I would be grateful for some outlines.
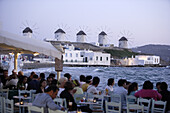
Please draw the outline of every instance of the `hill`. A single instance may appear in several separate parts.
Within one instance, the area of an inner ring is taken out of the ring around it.
[[[161,59],[165,61],[166,63],[170,64],[170,45],[158,45],[148,44],[150,45],[139,46],[141,47],[132,48],[132,51],[135,52],[149,54],[157,55],[161,57]]]

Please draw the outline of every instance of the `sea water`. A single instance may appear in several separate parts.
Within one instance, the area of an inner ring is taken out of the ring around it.
[[[62,77],[65,73],[69,73],[72,75],[72,79],[76,79],[79,80],[79,76],[81,75],[85,75],[97,76],[100,78],[100,82],[98,88],[98,89],[102,90],[107,84],[107,80],[110,78],[114,78],[115,80],[115,85],[113,86],[117,86],[117,83],[120,78],[125,79],[131,82],[137,82],[139,86],[139,89],[141,89],[144,82],[144,81],[149,80],[154,84],[154,88],[155,90],[156,83],[159,82],[163,82],[163,81],[167,83],[169,87],[168,89],[170,90],[170,70],[169,68],[161,67],[64,67],[62,73],[61,71],[61,75]],[[26,76],[29,76],[32,71],[36,72],[37,76],[38,75],[41,73],[45,73],[45,74],[47,78],[50,73],[55,73],[57,76],[57,74],[54,67],[52,67],[50,68],[29,69],[24,69],[23,71]]]

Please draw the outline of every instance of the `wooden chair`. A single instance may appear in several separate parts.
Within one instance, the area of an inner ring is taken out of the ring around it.
[[[14,113],[14,101],[13,100],[5,99],[6,98],[3,99],[4,105],[4,113]]]
[[[28,106],[28,113],[31,113],[33,110],[33,112],[37,112],[44,113],[44,108],[42,107],[30,106]]]
[[[117,103],[121,102],[121,96],[116,94],[114,94],[110,95],[111,98],[111,102],[117,102]]]
[[[57,105],[62,106],[65,108],[67,108],[67,106],[66,99],[62,98],[56,98],[53,100]]]
[[[127,97],[126,95],[126,103],[130,104],[134,104],[137,103],[137,98],[136,97],[132,95],[128,95]]]
[[[48,108],[48,112],[51,113],[67,113],[67,110],[63,111],[59,110],[52,110]]]
[[[5,97],[7,100],[8,98],[9,89],[0,89],[0,96]]]
[[[0,113],[4,113],[4,97],[1,97],[0,95]]]
[[[155,101],[153,98],[152,100],[152,106],[151,113],[156,113],[154,112],[159,113],[165,113],[166,105],[167,102],[165,101],[166,102],[162,101]]]
[[[138,98],[138,102],[136,102],[140,105],[144,105],[144,113],[149,113],[151,104],[151,99]]]
[[[127,113],[139,113],[140,112],[144,113],[144,105],[132,104],[128,104],[127,102]]]
[[[118,102],[109,102],[105,101],[105,105],[106,113],[121,113],[121,102],[117,103]]]

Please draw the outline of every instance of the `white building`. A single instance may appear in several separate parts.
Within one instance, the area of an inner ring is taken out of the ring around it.
[[[110,54],[106,53],[99,52],[95,52],[88,50],[76,50],[71,47],[73,49],[65,49],[65,54],[63,54],[63,58],[64,64],[80,65],[102,65],[109,66],[110,64]]]
[[[32,38],[32,35],[33,31],[28,27],[26,27],[23,31],[23,36],[28,36],[26,37]]]
[[[86,38],[86,35],[82,30],[78,32],[77,35],[77,40],[76,38],[77,42],[85,42]]]
[[[124,61],[125,65],[156,65],[160,64],[160,56],[148,55],[136,55],[134,59],[132,55],[132,58],[125,58]]]
[[[98,38],[98,42],[100,46],[104,46],[104,48],[106,44],[107,46],[107,34],[103,31],[99,34]]]
[[[56,41],[65,41],[65,35],[66,33],[61,29],[57,29],[59,30],[55,31],[54,35],[55,33],[55,37]]]
[[[128,48],[128,46],[127,42],[128,42],[127,38],[125,38],[124,36],[120,38],[119,41],[119,47],[122,48]]]

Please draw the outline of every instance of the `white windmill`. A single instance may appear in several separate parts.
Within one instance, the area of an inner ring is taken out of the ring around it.
[[[65,36],[66,32],[65,34],[65,31],[64,31],[60,28],[54,32],[55,36],[55,39],[58,41],[66,41]]]

